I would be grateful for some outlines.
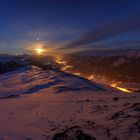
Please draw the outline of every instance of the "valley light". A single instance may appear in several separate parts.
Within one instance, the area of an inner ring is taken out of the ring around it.
[[[133,92],[128,89],[124,88],[118,86],[117,83],[113,83],[113,84],[110,85],[115,88],[124,92],[131,93]]]

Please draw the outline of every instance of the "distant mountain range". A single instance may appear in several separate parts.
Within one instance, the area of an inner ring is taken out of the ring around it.
[[[114,81],[125,82],[133,82],[140,83],[140,72],[139,74],[140,66],[140,50],[132,50],[128,49],[130,50],[106,50],[88,51],[84,51],[68,55],[67,55],[63,58],[66,59],[68,61],[68,65],[74,66],[69,70],[73,72],[78,72],[85,76],[86,77],[90,77],[88,76],[93,75],[95,79],[100,80],[100,81],[103,80],[110,82]]]
[[[59,66],[57,65],[53,56],[37,56],[29,55],[23,54],[25,55],[19,55],[15,56],[13,55],[1,54],[0,57],[0,74],[3,73],[10,71],[13,71],[21,67],[29,66],[32,65],[43,68],[44,69],[59,69]]]
[[[91,56],[100,57],[98,56],[103,57],[107,57],[120,56],[124,56],[132,58],[139,58],[140,56],[140,49],[113,49],[111,50],[96,50],[82,51],[75,53],[75,55],[86,56]]]

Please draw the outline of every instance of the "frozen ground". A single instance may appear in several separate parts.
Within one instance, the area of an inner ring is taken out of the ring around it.
[[[38,68],[34,67],[30,67],[28,68],[23,68],[16,71],[3,74],[0,75],[0,140],[70,140],[91,140],[89,139],[98,140],[140,140],[140,93],[130,94],[122,93],[95,83],[86,80],[82,78],[60,72],[50,71],[44,71]]]

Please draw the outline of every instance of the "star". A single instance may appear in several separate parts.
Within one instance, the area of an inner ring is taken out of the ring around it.
[[[36,38],[37,41],[41,40],[39,39],[41,38]]]

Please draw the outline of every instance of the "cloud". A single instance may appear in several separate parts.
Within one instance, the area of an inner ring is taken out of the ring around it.
[[[91,49],[91,48],[95,50],[104,49],[116,49],[117,47],[117,49],[121,48],[119,49],[124,48],[140,48],[140,40],[130,40],[128,41],[118,41],[110,42],[102,43],[98,43],[94,45],[88,45],[87,44],[86,49]],[[83,48],[84,50],[84,47]]]
[[[136,16],[134,17],[129,17],[118,20],[113,22],[107,23],[103,25],[98,27],[98,28],[93,29],[86,33],[83,34],[79,37],[80,38],[76,40],[69,43],[65,46],[59,49],[64,49],[75,48],[79,47],[83,45],[88,45],[88,44],[96,42],[113,37],[117,35],[117,34],[121,34],[133,31],[137,29],[140,29],[140,17]]]

